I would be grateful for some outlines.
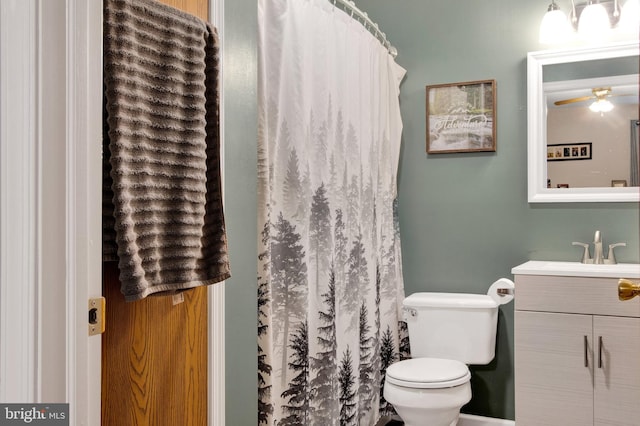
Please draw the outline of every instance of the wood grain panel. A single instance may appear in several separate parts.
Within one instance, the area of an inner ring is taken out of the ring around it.
[[[593,388],[592,384],[593,364],[592,315],[558,314],[554,313],[515,311],[516,332],[515,337],[515,401],[516,421],[518,426],[585,426],[593,424],[593,411],[591,407],[593,400]],[[584,335],[588,340],[588,347],[584,347]],[[585,367],[585,349],[587,360]]]
[[[594,346],[595,358],[602,358],[602,364],[596,363],[594,367],[595,377],[594,410],[594,426],[637,426],[640,422],[640,363],[639,359],[640,349],[640,318],[623,318],[600,316],[594,316]],[[599,340],[602,336],[602,348],[599,347]]]
[[[104,280],[104,291],[107,302],[106,332],[103,337],[102,374],[102,424],[112,426],[142,425],[167,426],[186,425],[207,425],[207,288],[197,288],[183,292],[184,302],[173,306],[171,296],[150,297],[140,301],[127,303],[120,292],[117,265],[112,262],[105,265]]]
[[[126,303],[120,291],[119,273],[115,262],[104,264],[103,281],[103,291],[107,301],[106,330],[103,336],[102,367],[102,426],[207,426],[207,388],[208,366],[207,287],[200,287],[183,292],[184,302],[173,306],[172,296],[149,297],[138,302]],[[204,20],[208,20],[208,0],[160,0],[164,3],[192,14]]]
[[[208,1],[198,0],[160,0],[161,2],[176,8],[180,9],[196,16],[204,20],[208,20]]]
[[[515,309],[520,310],[607,315],[640,317],[640,298],[627,301],[619,301],[617,292],[618,278],[604,278],[530,275],[515,275]]]

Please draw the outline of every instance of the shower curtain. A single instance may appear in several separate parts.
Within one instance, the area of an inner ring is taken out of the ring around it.
[[[380,416],[393,412],[382,396],[386,366],[409,355],[406,328],[399,315],[404,294],[401,267],[400,244],[396,212],[396,178],[400,149],[401,123],[398,98],[400,82],[405,72],[376,38],[361,24],[326,0],[259,0],[259,65],[258,230],[258,339],[259,425],[373,425]]]

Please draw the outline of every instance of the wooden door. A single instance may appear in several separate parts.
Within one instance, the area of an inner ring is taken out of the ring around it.
[[[119,273],[115,261],[104,264],[103,279],[103,292],[107,301],[106,330],[103,336],[102,363],[102,426],[206,426],[208,392],[207,287],[200,287],[183,292],[184,302],[174,305],[172,296],[149,297],[137,302],[125,302],[120,290]],[[208,0],[160,0],[166,4],[178,8],[206,20],[208,16]]]
[[[594,426],[629,426],[638,425],[640,421],[640,318],[595,316],[594,321],[594,335],[596,364],[594,368]],[[600,357],[602,362],[598,363]]]
[[[592,316],[588,315],[549,313],[543,312],[516,311],[515,322],[515,363],[516,379],[515,408],[517,426],[584,426],[593,424],[593,375]],[[585,335],[587,340],[585,348]]]

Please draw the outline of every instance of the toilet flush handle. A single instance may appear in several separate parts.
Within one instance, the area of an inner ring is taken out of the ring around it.
[[[409,308],[405,307],[404,310],[404,311],[412,317],[416,317],[418,314],[417,310],[414,308]]]

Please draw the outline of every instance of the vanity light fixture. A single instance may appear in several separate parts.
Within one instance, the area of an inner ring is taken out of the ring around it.
[[[596,1],[590,0],[587,6],[583,9],[578,22],[578,35],[583,39],[590,41],[597,41],[605,37],[611,28],[611,23],[607,11],[603,5]],[[616,0],[614,7],[614,13],[619,13]]]
[[[571,25],[564,12],[559,7],[554,0],[551,3],[548,7],[547,12],[544,16],[540,26],[539,39],[540,43],[547,44],[558,43],[563,42],[568,40],[571,33]]]
[[[626,0],[622,8],[622,9],[618,26],[622,32],[627,33],[638,35],[638,32],[640,28],[640,0]]]
[[[601,41],[615,31],[624,35],[637,35],[640,22],[640,13],[639,0],[626,0],[621,8],[618,0],[591,0],[577,4],[572,0],[568,18],[554,0],[552,0],[541,22],[539,38],[540,43],[547,44],[557,44],[566,42],[576,38],[591,42]]]

